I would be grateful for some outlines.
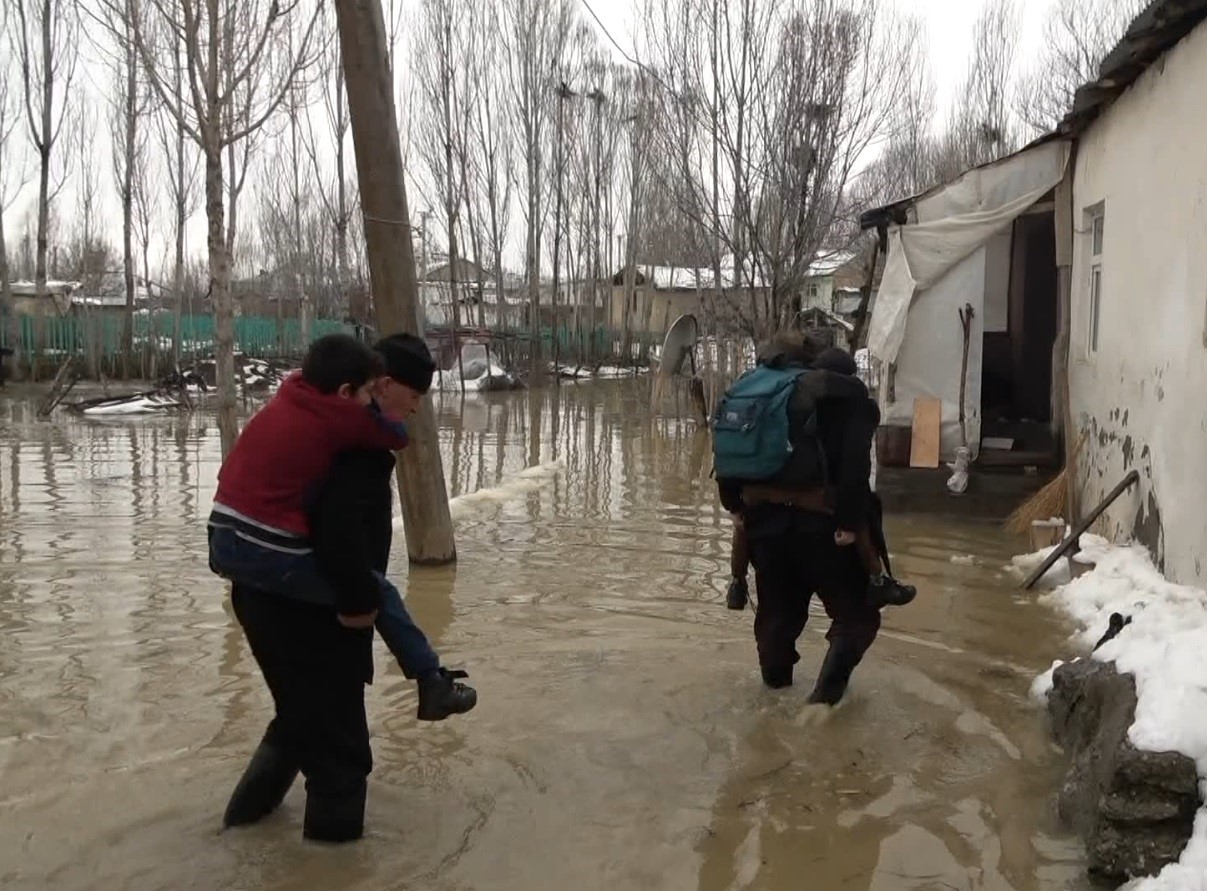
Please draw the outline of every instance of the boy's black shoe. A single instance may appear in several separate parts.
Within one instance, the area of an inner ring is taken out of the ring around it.
[[[422,679],[418,683],[419,700],[417,718],[422,721],[441,721],[454,714],[463,714],[473,709],[477,702],[477,693],[473,688],[458,682],[457,679],[469,677],[465,671],[440,668],[437,672]]]
[[[889,575],[883,573],[871,578],[868,587],[868,598],[871,605],[878,609],[887,606],[905,606],[915,599],[917,592],[916,587],[903,584]]]
[[[731,582],[728,588],[726,602],[727,608],[731,610],[740,611],[744,610],[749,599],[748,584],[745,578],[734,578]]]

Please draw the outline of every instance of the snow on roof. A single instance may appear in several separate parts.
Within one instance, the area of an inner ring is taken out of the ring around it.
[[[77,282],[53,280],[47,280],[45,294],[58,294],[67,293],[81,288],[81,283]],[[10,283],[11,293],[15,296],[25,297],[36,296],[37,291],[35,282],[24,280]]]
[[[640,270],[648,282],[652,280],[655,290],[713,290],[718,288],[715,270],[711,267],[694,268],[670,266],[641,266]],[[720,263],[720,279],[719,288],[723,290],[738,287],[763,287],[761,277],[756,270],[748,270],[735,285],[734,265],[731,259]]]
[[[856,259],[856,253],[844,250],[823,253],[819,254],[810,266],[808,273],[809,277],[825,277],[833,275],[840,269]]]

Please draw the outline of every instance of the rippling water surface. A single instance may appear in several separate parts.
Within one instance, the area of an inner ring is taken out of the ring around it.
[[[300,783],[279,813],[252,830],[218,833],[223,804],[270,714],[270,702],[219,582],[206,568],[204,527],[219,461],[218,429],[208,416],[96,422],[65,416],[38,423],[29,400],[0,398],[0,885],[6,888],[820,889],[1060,889],[1080,887],[1081,851],[1056,826],[1050,802],[1061,768],[1026,689],[1066,638],[1067,629],[1002,574],[1013,545],[992,528],[894,516],[889,532],[897,571],[921,587],[915,605],[887,612],[884,632],[855,678],[849,703],[820,722],[804,702],[824,646],[825,617],[817,612],[807,633],[797,688],[773,695],[759,685],[748,613],[725,611],[729,526],[715,499],[707,439],[688,423],[649,417],[646,384],[625,381],[437,403],[450,494],[490,493],[456,502],[459,563],[455,569],[407,571],[400,535],[392,573],[448,663],[469,668],[481,702],[472,715],[433,726],[414,721],[415,691],[378,644],[378,676],[368,695],[375,756],[365,842],[334,850],[302,843]]]

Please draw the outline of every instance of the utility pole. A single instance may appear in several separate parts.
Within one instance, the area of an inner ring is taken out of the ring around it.
[[[593,102],[594,114],[595,167],[594,178],[593,229],[592,245],[593,251],[593,270],[591,290],[590,325],[590,338],[588,350],[589,360],[594,364],[595,356],[596,331],[598,326],[598,315],[597,308],[599,287],[601,254],[599,241],[601,232],[600,203],[600,193],[602,173],[602,163],[601,108],[606,98],[601,88],[596,87],[587,97]]]
[[[578,95],[562,80],[557,90],[558,102],[556,158],[556,198],[553,261],[553,282],[551,302],[553,342],[553,360],[555,368],[560,363],[560,342],[558,336],[557,304],[560,279],[560,253],[562,232],[561,226],[563,203],[564,153],[564,109],[565,101]],[[539,335],[539,319],[536,327]]]
[[[335,5],[355,153],[370,274],[379,331],[383,334],[419,333],[418,292],[412,236],[394,100],[388,38],[380,0],[335,0]],[[416,564],[443,565],[456,561],[456,548],[434,416],[429,400],[424,400],[409,425],[411,445],[400,453],[398,476],[409,561]]]

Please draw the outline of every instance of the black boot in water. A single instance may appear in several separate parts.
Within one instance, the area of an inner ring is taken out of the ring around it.
[[[297,764],[280,749],[266,742],[261,742],[236,787],[227,806],[223,820],[224,828],[253,824],[267,816],[279,807],[299,772]]]
[[[417,718],[422,721],[441,721],[452,715],[466,713],[473,709],[477,702],[477,693],[472,687],[459,683],[457,679],[469,677],[465,671],[442,669],[418,682],[419,700]]]
[[[333,843],[345,843],[358,840],[363,836],[367,786],[363,783],[340,795],[308,792],[303,825],[303,837],[310,841]]]
[[[815,686],[807,701],[813,704],[837,705],[845,694],[852,674],[863,656],[850,641],[840,638],[831,642],[821,667]]]

